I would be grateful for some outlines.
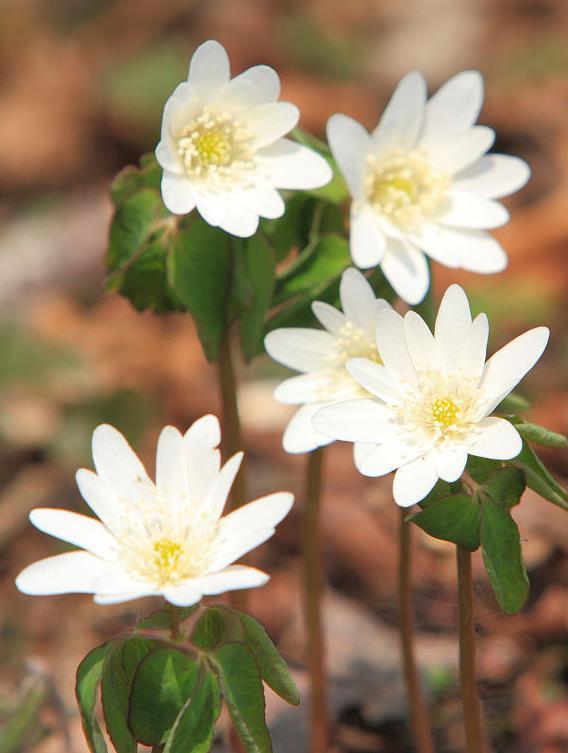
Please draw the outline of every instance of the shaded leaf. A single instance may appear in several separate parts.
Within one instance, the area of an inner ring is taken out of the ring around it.
[[[137,623],[137,628],[142,629],[171,629],[172,625],[172,614],[170,609],[158,609],[146,617],[140,619]],[[188,607],[176,607],[179,621],[183,621],[192,614],[199,608],[198,604]]]
[[[303,192],[294,192],[286,201],[286,211],[282,217],[274,220],[261,220],[261,229],[269,239],[276,254],[277,261],[281,261],[286,258],[293,248],[303,248],[308,241],[311,228],[316,201]]]
[[[525,440],[523,440],[523,448],[520,454],[516,456],[513,460],[508,461],[508,465],[512,465],[520,468],[525,472],[528,486],[546,499],[568,511],[568,496],[566,492],[556,481],[548,471]]]
[[[140,253],[143,246],[149,238],[152,232],[156,230],[156,221],[167,216],[167,212],[163,205],[160,195],[150,189],[142,189],[133,194],[116,210],[111,224],[106,261],[109,272],[114,272],[122,270],[126,264],[131,264],[135,255]]]
[[[483,486],[483,492],[489,495],[494,502],[508,509],[518,504],[526,487],[526,478],[524,473],[521,469],[509,466],[510,467],[501,468],[494,472],[489,479]]]
[[[164,742],[179,713],[189,698],[198,676],[199,664],[186,653],[170,647],[159,647],[146,655],[138,665],[133,679],[129,702],[128,725],[135,739],[147,746],[154,746]]]
[[[506,614],[515,614],[522,608],[527,599],[529,591],[529,583],[522,557],[519,530],[507,509],[489,500],[485,500],[482,507],[481,542],[484,563],[498,603]]]
[[[149,309],[157,313],[163,313],[182,309],[180,304],[172,294],[167,275],[167,259],[168,251],[166,237],[160,237],[142,247],[136,257],[136,261],[126,267],[117,288],[120,293],[127,298],[138,311]]]
[[[215,675],[202,668],[200,676],[190,698],[188,700],[180,712],[169,734],[163,753],[208,753],[213,741],[216,721],[220,712],[220,692],[219,683]]]
[[[215,651],[215,658],[221,690],[239,738],[248,753],[270,753],[272,749],[270,738],[265,721],[265,705],[263,685],[255,658],[248,647],[240,643],[224,643]]]
[[[524,398],[516,393],[513,392],[506,396],[495,409],[495,413],[506,415],[513,415],[528,409],[530,407],[530,403]]]
[[[80,712],[81,722],[86,741],[91,753],[107,753],[107,747],[104,737],[97,720],[95,710],[98,689],[102,676],[104,660],[112,644],[106,643],[94,649],[86,655],[79,665],[76,675],[75,693]]]
[[[430,535],[436,538],[452,542],[468,550],[474,550],[478,548],[480,543],[480,507],[477,499],[464,494],[459,494],[430,502],[423,511],[410,516],[409,519]]]
[[[240,619],[244,629],[244,640],[256,659],[263,680],[274,692],[290,704],[297,706],[300,702],[300,695],[295,682],[286,664],[262,625],[249,615],[240,613]]]
[[[205,610],[195,625],[191,638],[192,643],[204,651],[209,651],[216,648],[221,642],[238,641],[243,640],[243,627],[239,618],[239,614],[231,609],[220,605],[211,607]]]
[[[131,635],[115,641],[107,654],[104,661],[101,685],[101,697],[106,728],[117,753],[136,753],[136,742],[128,726],[128,714],[131,685],[139,662],[158,644],[154,641]]]
[[[246,245],[244,255],[247,278],[250,282],[252,293],[250,304],[241,313],[241,339],[244,356],[248,361],[263,349],[262,343],[265,318],[271,303],[275,279],[275,261],[273,252],[266,240],[260,234],[251,238]]]
[[[351,259],[347,240],[339,235],[329,234],[322,237],[307,246],[306,251],[293,263],[288,268],[278,281],[276,289],[277,299],[281,299],[292,294],[311,290],[315,286],[319,286],[336,278],[350,265]]]
[[[228,326],[227,307],[230,294],[231,280],[231,263],[229,243],[229,236],[217,228],[213,228],[201,220],[195,218],[190,226],[179,231],[174,243],[173,253],[168,256],[170,281],[180,302],[193,314],[201,342],[207,359],[211,361],[217,360],[220,343]]]
[[[493,460],[476,456],[470,455],[469,454],[467,462],[466,469],[475,481],[480,484],[484,484],[498,469],[502,467],[502,462],[498,460]]]

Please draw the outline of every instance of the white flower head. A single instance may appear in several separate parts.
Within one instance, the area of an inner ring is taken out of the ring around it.
[[[401,80],[377,126],[370,135],[359,122],[339,113],[329,119],[327,130],[331,150],[346,180],[352,196],[350,248],[353,260],[361,269],[379,265],[399,296],[412,305],[422,300],[428,288],[429,277],[425,254],[447,266],[482,273],[498,273],[507,266],[507,255],[487,230],[506,224],[509,218],[507,209],[496,200],[515,192],[527,182],[530,172],[527,164],[519,158],[485,153],[492,147],[495,135],[491,128],[475,125],[483,100],[483,81],[478,71],[465,71],[450,79],[427,101],[426,82],[420,73],[414,71]]]
[[[288,425],[283,436],[283,448],[290,453],[305,453],[330,443],[332,439],[313,429],[311,419],[315,412],[325,405],[369,394],[346,370],[346,364],[352,357],[364,357],[380,362],[375,342],[376,319],[379,312],[390,308],[388,302],[377,298],[363,274],[352,267],[343,273],[340,285],[340,298],[343,312],[324,302],[314,302],[311,309],[325,329],[295,328],[283,328],[272,331],[265,337],[265,349],[272,358],[287,367],[303,373],[299,376],[288,378],[277,387],[274,397],[283,404],[302,405]]]
[[[166,103],[163,114],[161,139],[156,149],[156,157],[163,169],[162,194],[166,207],[175,214],[186,214],[196,208],[206,222],[236,236],[247,237],[256,233],[259,217],[278,218],[284,213],[284,202],[276,189],[309,189],[325,185],[332,178],[332,171],[325,159],[309,149],[282,137],[297,125],[299,109],[290,103],[277,101],[280,93],[280,81],[276,72],[268,66],[255,66],[231,79],[229,59],[222,45],[212,40],[200,45],[191,59],[187,81],[179,84]]]
[[[380,476],[396,470],[393,490],[395,501],[404,507],[417,503],[427,495],[439,478],[452,483],[462,475],[469,455],[500,460],[513,459],[522,449],[522,440],[514,426],[506,419],[489,415],[539,359],[547,343],[549,331],[546,327],[537,327],[516,338],[485,362],[489,323],[485,314],[480,314],[472,321],[468,301],[462,288],[453,284],[446,292],[440,306],[433,334],[419,315],[411,311],[402,317],[392,310],[381,312],[377,319],[377,346],[383,365],[364,358],[351,359],[347,364],[348,372],[374,397],[344,402],[321,409],[313,418],[314,428],[331,438],[355,442],[355,462],[359,472],[369,476]]]
[[[218,419],[209,414],[194,423],[184,436],[171,425],[164,428],[158,440],[155,483],[149,478],[141,462],[121,434],[109,425],[98,426],[93,435],[93,456],[96,472],[82,469],[76,474],[80,493],[100,520],[64,510],[37,508],[30,513],[30,520],[40,530],[81,548],[32,563],[19,574],[15,584],[24,593],[34,595],[73,593],[92,593],[97,604],[110,604],[160,594],[172,604],[186,606],[196,603],[204,596],[232,590],[261,586],[270,578],[253,567],[231,564],[271,537],[276,525],[289,513],[294,497],[288,493],[276,493],[257,500],[221,517],[228,494],[241,462],[242,453],[237,453],[222,467],[219,452],[220,432]]]

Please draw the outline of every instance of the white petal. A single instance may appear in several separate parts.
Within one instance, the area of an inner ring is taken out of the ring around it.
[[[472,377],[479,379],[482,375],[485,364],[486,353],[489,330],[489,326],[487,316],[482,313],[477,316],[474,320],[464,343],[459,363],[459,368]]]
[[[240,507],[221,519],[219,523],[217,540],[221,544],[232,541],[238,538],[243,538],[255,532],[259,532],[263,534],[266,530],[273,529],[286,517],[293,505],[294,497],[290,492],[277,492],[258,499]]]
[[[220,469],[221,460],[219,446],[221,438],[219,422],[216,416],[206,415],[194,423],[188,430],[183,438],[186,473],[187,473],[186,481],[190,502],[194,504],[201,503],[216,482]]]
[[[393,310],[383,310],[377,318],[377,345],[382,361],[387,369],[402,380],[414,382],[416,378],[416,372],[405,341],[403,318]]]
[[[450,483],[454,482],[462,476],[467,460],[467,451],[462,447],[447,447],[443,446],[435,452],[435,463],[437,475],[442,479]]]
[[[37,508],[31,511],[29,518],[32,524],[43,532],[86,550],[104,559],[114,560],[116,556],[117,548],[115,539],[100,521],[68,510],[45,508]]]
[[[169,171],[177,176],[181,176],[183,172],[182,164],[175,148],[175,142],[169,136],[159,142],[155,150],[156,160],[163,169]]]
[[[152,590],[147,587],[141,588],[139,590],[131,592],[125,592],[105,594],[95,593],[93,600],[97,605],[112,605],[127,602],[141,598],[150,597],[154,597],[158,595],[157,591]]]
[[[490,154],[482,157],[475,163],[455,176],[453,186],[455,190],[470,192],[481,198],[498,199],[511,194],[523,187],[527,182],[530,176],[530,166],[520,158],[512,156],[495,154]]]
[[[303,406],[297,411],[288,424],[284,431],[282,440],[283,448],[287,453],[294,454],[310,452],[320,447],[330,444],[334,440],[322,434],[315,429],[312,424],[313,415],[322,407],[323,403],[313,403]]]
[[[116,565],[103,574],[98,577],[95,583],[95,601],[98,603],[116,603],[146,596],[152,595],[156,595],[160,592],[153,584],[134,577],[127,571]]]
[[[383,444],[377,446],[371,451],[364,453],[358,453],[355,458],[358,470],[364,475],[372,477],[382,476],[414,460],[423,454],[426,448],[421,446],[412,445],[397,437]]]
[[[455,246],[460,256],[460,266],[466,270],[483,274],[491,274],[501,272],[507,267],[508,261],[507,255],[499,243],[489,234],[480,230],[455,230]]]
[[[283,200],[279,193],[273,188],[269,186],[256,187],[234,191],[227,197],[229,203],[234,204],[248,212],[270,219],[275,219],[281,217],[285,211],[285,205]]]
[[[182,82],[175,89],[165,104],[162,121],[161,140],[169,146],[170,154],[175,153],[177,146],[177,140],[186,124],[199,114],[203,107],[204,102],[202,97],[194,85],[187,82]],[[159,163],[164,167],[168,167],[168,164]],[[161,157],[165,156],[163,152],[159,152]]]
[[[326,160],[314,151],[289,139],[281,139],[258,153],[259,165],[259,170],[275,188],[288,189],[311,189],[320,187],[328,183],[333,175],[331,168]]]
[[[365,389],[373,395],[387,403],[392,403],[398,399],[400,384],[384,366],[376,363],[366,358],[352,358],[346,364],[346,368],[352,377]]]
[[[342,273],[340,285],[340,298],[343,311],[347,318],[359,328],[373,336],[375,329],[377,313],[377,303],[374,291],[364,275],[356,269],[349,268]]]
[[[493,130],[484,126],[476,126],[468,130],[455,132],[437,141],[428,142],[427,151],[433,167],[439,171],[453,175],[474,163],[490,149],[495,139],[495,134]]]
[[[426,99],[426,83],[423,76],[418,72],[411,72],[402,79],[397,86],[372,136],[374,142],[379,151],[396,147],[409,150],[414,147],[422,129]],[[397,133],[397,143],[392,143],[391,135],[395,132]]]
[[[365,398],[360,398],[330,405],[322,408],[313,415],[312,424],[316,430],[326,436],[345,441],[356,442],[379,443],[390,440],[397,431],[397,427],[392,421],[392,412],[374,400]]]
[[[154,486],[148,477],[145,468],[122,434],[106,423],[97,427],[93,434],[92,445],[93,459],[97,472],[116,493],[123,505],[154,495]]]
[[[248,127],[252,134],[252,138],[256,148],[262,148],[280,139],[297,125],[299,118],[299,110],[295,105],[285,102],[272,102],[254,107],[247,116]]]
[[[221,44],[213,40],[209,40],[199,46],[194,53],[190,62],[188,77],[188,81],[202,93],[213,91],[227,84],[230,78],[230,65],[227,53]]]
[[[322,397],[328,389],[329,385],[329,379],[325,372],[314,372],[290,378],[285,380],[277,386],[274,392],[274,397],[279,403],[294,405],[321,401]]]
[[[483,419],[478,423],[472,436],[467,442],[467,450],[470,454],[491,459],[497,459],[504,460],[516,457],[522,449],[522,439],[514,426],[505,419],[497,417],[488,417]]]
[[[423,141],[438,139],[442,135],[457,131],[461,131],[470,127],[476,122],[483,103],[483,80],[481,74],[474,70],[468,70],[460,73],[450,79],[431,97],[426,106],[426,112]]]
[[[359,469],[362,467],[371,453],[378,449],[377,445],[373,443],[354,443],[353,448],[353,455],[355,467]]]
[[[326,302],[316,301],[312,303],[312,311],[321,324],[333,335],[337,335],[340,331],[347,323],[347,317],[339,310]]]
[[[213,516],[220,516],[225,505],[236,476],[239,471],[243,457],[243,452],[238,452],[225,463],[216,477],[208,492],[206,497],[200,503],[205,511]],[[243,500],[236,500],[237,504],[242,504]]]
[[[100,520],[107,524],[111,525],[116,516],[121,514],[122,508],[122,503],[118,498],[116,493],[109,484],[95,473],[86,469],[79,469],[76,474],[76,481],[81,495],[85,501]]]
[[[185,176],[177,175],[167,170],[165,170],[162,176],[161,185],[161,191],[163,200],[166,207],[170,212],[180,215],[187,214],[195,208],[196,202],[191,184]]]
[[[409,507],[423,500],[434,486],[438,479],[433,458],[429,454],[418,458],[399,468],[395,475],[393,486],[393,495],[396,503],[402,507]]]
[[[443,361],[440,349],[431,331],[422,318],[415,311],[408,311],[404,318],[404,334],[406,343],[411,359],[417,370],[421,371],[431,369],[437,370],[443,367]]]
[[[31,595],[51,595],[69,593],[94,593],[96,580],[111,569],[112,565],[87,552],[81,551],[73,551],[40,560],[26,567],[16,578],[16,586],[21,592]]]
[[[263,572],[255,568],[241,565],[232,565],[217,573],[205,576],[201,580],[204,595],[215,595],[234,590],[263,586],[270,580],[270,576]]]
[[[188,502],[188,494],[183,436],[175,427],[167,426],[162,431],[158,441],[156,459],[156,485],[159,495],[169,506],[173,511],[183,506]]]
[[[381,268],[387,279],[398,295],[410,305],[415,305],[423,299],[429,287],[429,273],[427,263],[423,253],[408,243],[403,243],[390,238],[387,249],[381,264]]]
[[[486,363],[480,387],[483,395],[485,415],[490,413],[501,401],[522,379],[525,375],[535,364],[543,353],[549,338],[549,330],[545,327],[537,327],[517,337],[492,356]]]
[[[430,257],[436,261],[450,268],[459,268],[463,254],[461,251],[460,245],[463,235],[461,230],[457,230],[432,223],[424,223],[418,231],[412,237],[413,242]],[[464,242],[469,245],[469,239],[465,238]]]
[[[385,251],[387,240],[377,221],[376,214],[370,206],[366,205],[358,211],[353,204],[351,209],[350,230],[350,250],[353,261],[359,267],[365,269],[375,266],[380,263]]]
[[[460,362],[465,342],[469,334],[472,323],[469,304],[464,290],[458,284],[453,284],[446,291],[441,302],[435,324],[435,338],[445,363],[449,372],[454,370]]]
[[[192,579],[182,583],[175,587],[169,588],[164,592],[164,598],[170,603],[180,607],[184,607],[191,606],[199,602],[203,598],[202,583],[202,578],[197,579]]]
[[[226,215],[219,224],[219,227],[228,233],[238,237],[247,238],[252,236],[257,231],[259,222],[259,217],[258,213],[235,206],[234,204],[228,203]]]
[[[274,102],[279,98],[280,92],[280,80],[278,75],[274,69],[265,65],[256,65],[244,71],[233,79],[234,82],[245,81],[249,82],[252,86],[255,94],[256,103],[263,103]]]
[[[335,339],[329,332],[306,328],[282,328],[271,331],[264,339],[265,349],[272,359],[291,369],[298,371],[307,372],[321,370],[329,366],[329,359],[335,352]]]
[[[228,212],[228,206],[226,196],[222,194],[211,194],[200,191],[195,194],[197,209],[202,218],[210,225],[214,227],[220,226],[226,219]]]
[[[439,218],[439,222],[445,225],[473,229],[490,229],[500,227],[509,221],[510,215],[507,209],[500,203],[464,192],[450,190],[447,195],[444,205],[444,210]]]
[[[342,173],[353,197],[358,198],[360,194],[367,167],[366,162],[367,155],[373,151],[373,144],[370,136],[366,129],[357,121],[347,116],[340,114],[334,114],[327,122],[327,137],[332,154]]]

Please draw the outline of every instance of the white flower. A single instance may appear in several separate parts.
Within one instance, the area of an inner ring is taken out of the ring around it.
[[[369,476],[380,476],[396,470],[393,489],[395,501],[404,508],[424,499],[439,478],[452,483],[464,472],[468,454],[493,459],[504,460],[513,458],[521,451],[522,441],[515,427],[507,419],[488,416],[538,360],[547,343],[549,332],[546,327],[537,327],[516,338],[485,362],[488,333],[488,318],[482,313],[472,321],[467,299],[462,287],[453,284],[446,292],[440,307],[433,335],[420,316],[410,310],[403,318],[393,310],[381,312],[377,319],[377,347],[384,365],[362,358],[351,359],[346,365],[350,373],[375,398],[350,401],[321,409],[313,418],[315,429],[332,438],[355,442],[355,462],[360,472]]]
[[[93,593],[96,603],[109,604],[152,595],[163,595],[170,603],[182,606],[196,603],[205,595],[212,595],[231,590],[261,586],[268,581],[268,576],[255,568],[231,564],[271,537],[275,527],[289,512],[294,498],[290,493],[275,493],[248,504],[221,518],[228,494],[241,462],[242,453],[236,454],[221,468],[219,451],[220,433],[218,420],[209,414],[194,423],[184,436],[174,427],[165,427],[159,438],[156,463],[156,482],[151,481],[139,459],[121,434],[109,425],[98,426],[93,435],[93,456],[96,473],[82,468],[76,475],[81,495],[100,520],[64,510],[37,508],[30,513],[31,522],[42,531],[81,548],[41,560],[22,570],[16,581],[17,587],[26,594],[39,595],[70,593]]]
[[[312,310],[325,329],[285,328],[272,331],[265,338],[265,350],[275,360],[291,369],[302,372],[300,376],[288,378],[277,387],[273,396],[281,403],[302,405],[288,425],[283,436],[283,448],[290,453],[308,452],[330,443],[332,439],[314,430],[311,420],[315,412],[327,404],[369,394],[351,376],[345,367],[346,361],[356,356],[369,358],[380,362],[375,343],[375,330],[377,314],[384,309],[390,309],[390,305],[384,300],[376,299],[370,284],[358,270],[351,268],[343,273],[340,285],[340,296],[343,313],[325,302],[313,302]]]
[[[156,149],[156,157],[163,169],[162,194],[166,207],[175,214],[187,214],[196,207],[206,222],[236,236],[247,237],[256,233],[259,217],[278,218],[284,213],[284,202],[276,189],[308,189],[325,185],[332,177],[331,169],[323,157],[283,136],[296,126],[299,118],[298,108],[289,103],[277,101],[280,93],[280,78],[272,68],[262,65],[252,67],[231,80],[229,61],[226,51],[217,41],[207,41],[198,48],[191,59],[187,81],[179,84],[166,103],[163,114],[161,140]]]
[[[477,71],[465,71],[448,80],[431,99],[426,101],[426,82],[421,74],[414,71],[401,80],[377,126],[370,135],[359,122],[339,113],[329,119],[327,130],[331,150],[345,178],[352,195],[350,247],[353,260],[361,269],[379,265],[399,296],[411,304],[419,302],[428,290],[429,276],[424,253],[446,266],[482,273],[497,273],[507,266],[507,257],[500,245],[485,231],[506,224],[510,214],[496,199],[509,195],[523,186],[531,175],[528,165],[517,157],[485,154],[493,144],[495,134],[491,128],[474,125],[483,102],[483,80]]]

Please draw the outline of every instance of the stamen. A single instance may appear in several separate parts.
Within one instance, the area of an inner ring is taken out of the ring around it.
[[[452,399],[445,397],[435,399],[432,404],[432,415],[435,421],[442,427],[446,429],[450,426],[457,423],[459,416],[459,410],[457,405]]]
[[[368,392],[353,379],[345,367],[346,362],[351,358],[362,357],[378,363],[382,363],[375,343],[365,332],[348,320],[340,330],[335,339],[335,348],[329,354],[330,367],[321,373],[322,385],[319,390],[320,399],[349,399],[368,396]]]
[[[433,169],[423,149],[406,152],[400,149],[395,149],[386,160],[378,161],[373,155],[369,155],[368,160],[369,169],[365,183],[365,193],[368,201],[377,213],[387,218],[394,224],[408,230],[414,228],[426,217],[435,213],[444,199],[450,180],[448,176]]]

